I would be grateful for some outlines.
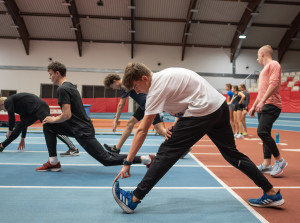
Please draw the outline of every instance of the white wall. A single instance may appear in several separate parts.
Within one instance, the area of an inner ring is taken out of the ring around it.
[[[134,55],[134,59],[130,58],[131,46],[128,44],[112,44],[90,43],[84,43],[82,52],[83,56],[79,57],[77,46],[75,42],[30,41],[30,55],[26,55],[23,45],[21,40],[10,40],[0,39],[0,67],[7,66],[19,66],[48,67],[50,57],[65,64],[69,68],[111,69],[124,69],[127,63],[133,61],[142,62],[146,64],[151,70],[156,71],[169,67],[183,67],[191,69],[197,72],[214,73],[223,73],[228,74],[232,73],[232,65],[230,62],[230,49],[218,49],[191,47],[186,47],[185,57],[184,61],[181,61],[181,47],[144,45],[135,44]],[[40,95],[40,83],[51,83],[48,77],[47,71],[15,70],[10,70],[0,69],[0,89],[13,90],[20,92],[29,92]],[[249,74],[256,70],[260,70],[263,68],[256,63],[256,50],[241,50],[236,63],[236,73],[241,74]],[[83,72],[67,72],[67,79],[77,85],[81,93],[81,85],[101,85],[107,73]],[[300,70],[300,52],[291,51],[287,53],[282,64],[284,68],[289,67]],[[216,89],[224,89],[225,83],[239,84],[242,79],[211,77],[205,77]],[[160,62],[161,66],[156,65]]]

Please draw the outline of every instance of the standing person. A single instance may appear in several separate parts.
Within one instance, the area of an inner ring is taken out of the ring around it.
[[[264,158],[263,163],[258,166],[259,170],[263,172],[267,172],[271,171],[270,174],[273,178],[283,173],[283,169],[287,166],[287,163],[283,157],[281,156],[275,141],[271,135],[272,126],[273,124],[279,116],[281,111],[282,105],[280,93],[281,79],[281,68],[280,64],[276,61],[272,59],[273,55],[273,51],[270,45],[265,45],[258,50],[258,56],[257,60],[259,64],[264,66],[263,70],[260,72],[258,86],[258,94],[254,103],[249,112],[250,117],[254,117],[256,111],[258,115],[258,120],[259,124],[257,129],[257,133],[263,142],[263,148]],[[273,155],[275,159],[275,163],[273,169],[271,163],[271,156]]]
[[[121,77],[117,74],[108,74],[104,80],[104,84],[106,88],[117,90],[121,90],[121,98],[117,108],[117,112],[115,118],[113,122],[112,131],[115,132],[117,127],[118,122],[124,107],[126,103],[127,98],[130,97],[135,101],[136,101],[139,107],[132,116],[128,122],[126,128],[123,133],[119,141],[116,145],[110,146],[104,143],[104,147],[111,152],[119,153],[123,145],[127,139],[130,135],[133,129],[135,124],[142,120],[144,116],[146,100],[146,94],[137,94],[134,90],[126,91],[122,85],[122,81]],[[157,114],[152,124],[159,135],[164,136],[166,135],[166,130],[164,127],[163,123],[159,114]]]
[[[21,139],[17,150],[23,150],[25,147],[25,139],[27,131],[27,127],[39,120],[42,122],[44,118],[50,115],[50,109],[47,103],[37,96],[33,94],[29,93],[20,93],[9,96],[8,98],[4,97],[0,97],[0,111],[7,111],[9,120],[9,130],[6,134],[7,139],[0,144],[0,153],[13,141],[22,133]],[[71,141],[68,137],[60,135],[56,136],[65,143],[69,148],[69,149],[66,153],[62,153],[63,156],[79,156],[79,151]],[[16,126],[15,119],[15,113],[20,114],[20,121]]]
[[[240,92],[237,85],[233,85],[235,86],[232,86],[232,91],[234,94],[234,95],[231,100],[228,104],[231,105],[233,102],[234,106],[234,121],[236,132],[234,135],[236,138],[242,138],[244,137],[242,133],[243,132],[242,119],[243,103],[242,105],[243,100],[244,102],[245,96],[241,91]]]
[[[125,69],[125,73],[123,79],[124,86],[128,89],[133,89],[138,93],[143,93],[147,94],[147,101],[145,115],[135,134],[127,159],[126,163],[116,178],[113,188],[113,196],[122,209],[128,213],[132,213],[139,203],[150,191],[155,185],[179,159],[182,154],[207,134],[219,149],[223,157],[232,165],[240,170],[253,180],[256,185],[262,188],[264,192],[263,196],[258,199],[250,199],[249,204],[261,207],[282,205],[284,202],[279,190],[277,192],[271,184],[248,157],[237,150],[229,118],[229,109],[224,97],[203,78],[193,71],[182,68],[171,68],[165,69],[157,73],[152,73],[145,65],[138,63],[129,63]],[[156,114],[165,111],[179,118],[177,122],[170,131],[168,139],[162,143],[152,164],[141,181],[133,192],[125,191],[120,188],[118,180],[119,177],[124,178],[130,177],[130,165],[135,155],[141,147],[147,135],[147,132]]]
[[[102,146],[95,137],[95,130],[89,117],[87,116],[83,106],[79,92],[73,84],[67,81],[66,76],[66,67],[62,64],[58,62],[52,62],[48,67],[48,71],[50,75],[50,78],[53,84],[57,84],[59,86],[57,90],[58,98],[58,103],[62,110],[62,114],[56,117],[48,116],[43,120],[43,129],[49,154],[49,160],[43,166],[36,168],[36,171],[61,171],[61,165],[57,158],[56,145],[56,135],[59,134],[67,135],[75,138],[84,149],[94,158],[105,166],[122,165],[127,156],[114,153],[110,153],[105,151]],[[131,160],[135,163],[142,163],[148,166],[150,165],[154,156],[150,155],[150,156],[135,157]]]
[[[248,111],[248,107],[250,100],[250,96],[247,90],[246,91],[246,87],[245,84],[240,84],[240,89],[243,93],[245,96],[245,98],[242,103],[243,107],[242,116],[243,134],[243,136],[247,136],[248,135],[246,121],[246,116]]]
[[[235,125],[234,120],[234,114],[233,116],[235,105],[234,107],[234,103],[233,103],[229,105],[230,115],[230,122],[233,132],[236,133]],[[234,94],[231,89],[232,89],[232,85],[229,83],[228,82],[225,86],[225,90],[227,91],[227,96],[226,101],[228,104],[231,100]]]

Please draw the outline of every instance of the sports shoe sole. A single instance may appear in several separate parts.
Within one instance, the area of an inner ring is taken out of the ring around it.
[[[115,192],[115,186],[116,182],[114,182],[112,189],[112,193],[114,198],[118,204],[122,209],[124,211],[129,214],[135,213],[134,212],[134,211],[128,207],[120,200],[119,199]]]
[[[280,206],[284,204],[285,203],[284,199],[280,199],[282,200],[272,202],[268,204],[261,205],[259,204],[251,203],[249,202],[250,205],[257,207],[269,207]]]
[[[62,157],[68,157],[75,156],[79,156],[79,153],[63,154],[61,152],[60,155]]]
[[[50,171],[57,172],[61,171],[61,168],[50,168],[52,169],[40,170],[35,170],[38,172],[45,172]]]
[[[282,174],[284,169],[287,167],[288,164],[287,161],[285,165],[279,173],[275,175],[271,175],[270,173],[271,177],[276,177]]]

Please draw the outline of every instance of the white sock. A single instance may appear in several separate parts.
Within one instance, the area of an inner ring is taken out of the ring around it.
[[[58,159],[56,155],[55,157],[49,157],[49,161],[51,165],[56,165],[58,163]]]
[[[142,164],[149,164],[151,161],[151,159],[149,155],[145,156],[141,156],[141,160]]]

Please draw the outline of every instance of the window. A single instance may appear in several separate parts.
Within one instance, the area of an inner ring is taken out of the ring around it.
[[[82,98],[109,98],[120,97],[121,95],[121,91],[119,90],[106,89],[104,86],[96,85],[83,85],[82,88]]]
[[[41,84],[40,93],[40,97],[43,98],[57,98],[57,90],[58,86],[57,85],[49,84]]]
[[[1,90],[1,96],[4,97],[8,97],[12,95],[17,93],[17,90]]]
[[[40,93],[40,97],[43,98],[57,98],[57,91],[58,85],[48,84],[41,84]],[[77,89],[77,85],[73,85],[76,87]]]

